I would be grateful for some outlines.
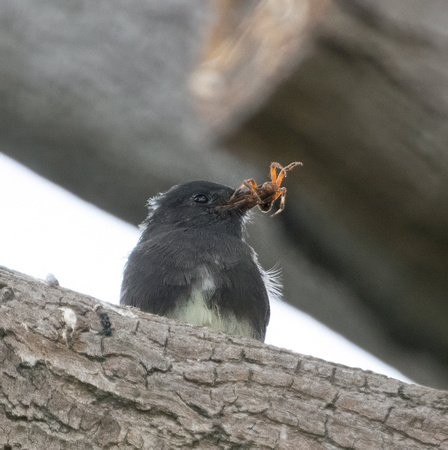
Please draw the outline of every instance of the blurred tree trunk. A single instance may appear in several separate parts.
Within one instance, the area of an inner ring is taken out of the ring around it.
[[[230,448],[303,449],[338,448],[370,449],[377,448],[399,449],[448,448],[448,423],[447,419],[448,393],[405,383],[372,373],[340,366],[265,345],[255,341],[219,334],[127,308],[119,308],[80,294],[1,268],[0,273],[0,444],[4,449],[115,448],[161,449],[166,448]]]

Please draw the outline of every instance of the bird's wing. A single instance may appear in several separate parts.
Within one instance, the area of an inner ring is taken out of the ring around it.
[[[172,242],[167,242],[161,239],[139,242],[131,254],[125,267],[120,299],[120,303],[137,307],[144,311],[161,315],[165,315],[175,307],[177,299],[187,298],[190,294],[192,273],[188,266],[190,259],[186,259],[176,251],[176,245]]]
[[[216,290],[213,297],[211,298],[211,302],[217,302],[223,318],[228,318],[227,320],[250,324],[251,332],[250,337],[263,341],[264,339],[270,315],[269,298],[263,269],[258,265],[255,253],[247,244],[241,245],[241,240],[234,250],[232,255],[239,255],[239,258],[232,258],[231,263],[222,265],[219,276],[215,278],[220,281],[216,286]],[[232,324],[229,322],[230,334],[249,334],[238,332],[232,333]]]

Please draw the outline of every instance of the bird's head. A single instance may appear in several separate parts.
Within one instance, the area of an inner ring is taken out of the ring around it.
[[[235,198],[235,190],[227,186],[207,181],[196,181],[174,186],[166,192],[150,199],[148,203],[149,214],[143,225],[149,232],[156,227],[160,230],[170,231],[174,229],[202,229],[206,231],[212,230],[216,232],[241,235],[244,227],[246,213],[257,204],[252,201],[245,201],[243,195],[239,198]]]

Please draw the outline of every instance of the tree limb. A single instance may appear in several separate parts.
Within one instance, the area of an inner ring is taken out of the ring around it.
[[[0,273],[0,381],[0,444],[7,448],[110,448],[264,448],[268,449],[373,448],[415,449],[426,448],[448,448],[448,423],[446,419],[448,393],[405,383],[376,374],[346,367],[272,347],[247,339],[232,337],[141,312],[135,309],[119,308],[84,295],[1,268]],[[107,336],[108,325],[104,313],[110,318],[111,335]]]

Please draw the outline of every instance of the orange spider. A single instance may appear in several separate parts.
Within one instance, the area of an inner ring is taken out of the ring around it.
[[[285,187],[280,187],[283,179],[286,175],[286,172],[298,165],[302,165],[301,161],[291,163],[285,167],[276,162],[272,162],[270,166],[270,171],[271,181],[267,181],[260,186],[257,185],[254,179],[250,179],[244,180],[242,184],[234,193],[228,203],[234,207],[244,205],[249,209],[257,205],[262,211],[266,212],[270,211],[275,200],[280,197],[280,203],[279,208],[271,217],[275,216],[285,209],[285,205],[286,193],[287,191]],[[241,192],[247,188],[249,192]],[[277,175],[277,169],[281,170]]]

